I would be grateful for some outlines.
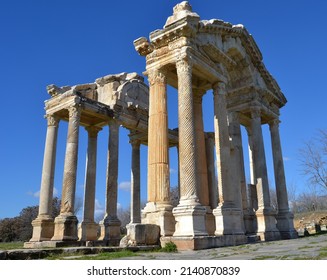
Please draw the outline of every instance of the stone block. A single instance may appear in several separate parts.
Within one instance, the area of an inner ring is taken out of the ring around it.
[[[160,228],[158,225],[150,224],[129,224],[127,227],[127,236],[122,240],[121,245],[122,246],[126,247],[127,246],[150,245],[157,245],[159,244],[160,232]]]

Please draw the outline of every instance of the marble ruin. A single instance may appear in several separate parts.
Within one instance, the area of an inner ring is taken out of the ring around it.
[[[193,12],[189,2],[185,1],[174,7],[173,12],[162,29],[151,32],[149,40],[143,37],[134,41],[135,50],[146,59],[146,75],[149,86],[144,83],[144,78],[135,73],[110,75],[98,79],[93,83],[67,87],[47,86],[51,98],[45,102],[48,125],[45,148],[40,197],[39,215],[33,222],[33,238],[24,246],[29,247],[77,244],[122,245],[157,244],[159,236],[161,244],[172,241],[181,249],[200,249],[246,243],[252,238],[271,240],[297,238],[297,233],[293,225],[293,216],[289,209],[279,129],[280,110],[287,102],[277,83],[265,67],[261,53],[253,38],[243,25],[235,25],[219,20],[201,20],[198,14]],[[117,216],[117,191],[119,126],[129,129],[132,152],[131,222],[128,226],[128,235],[120,241],[120,222]],[[105,128],[109,128],[106,198],[106,213],[99,225],[94,222],[97,135]],[[60,121],[68,121],[68,131],[63,180],[61,209],[59,217],[52,217],[51,213],[58,127]],[[88,143],[83,217],[79,224],[74,212],[79,131],[82,125],[88,133]],[[278,209],[271,206],[262,127],[266,123],[270,129]],[[179,204],[173,208],[170,197],[169,151],[170,147],[177,147],[179,163]],[[140,205],[140,145],[148,145],[147,205],[141,210]],[[168,129],[167,85],[178,89],[178,129]],[[205,94],[212,94],[214,114],[212,121],[214,125],[214,132],[204,132],[202,99]],[[245,128],[248,133],[251,181],[246,184],[241,126]]]

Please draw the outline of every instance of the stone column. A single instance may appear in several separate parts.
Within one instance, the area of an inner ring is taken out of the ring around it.
[[[233,156],[235,168],[235,176],[231,176],[236,180],[235,183],[239,186],[237,191],[238,201],[238,205],[243,211],[244,225],[246,233],[254,233],[253,225],[253,221],[254,215],[253,211],[250,211],[248,201],[247,188],[245,175],[244,164],[244,159],[241,128],[239,112],[229,112],[229,119],[230,133],[234,149],[233,152]]]
[[[33,234],[31,242],[44,241],[50,240],[54,233],[54,226],[52,214],[52,204],[53,196],[54,180],[55,166],[56,154],[57,140],[59,120],[56,116],[52,115],[46,115],[48,125],[46,137],[43,165],[41,184],[40,195],[39,211],[38,216],[32,223],[33,229]]]
[[[215,171],[215,159],[214,155],[215,149],[215,140],[214,133],[210,132],[206,132],[208,133],[205,133],[205,143],[206,151],[207,167],[208,181],[209,197],[210,199],[209,204],[211,208],[211,209],[215,209],[218,205],[219,201],[217,182]]]
[[[117,216],[118,180],[118,166],[119,144],[119,124],[113,119],[109,124],[109,136],[108,153],[107,162],[106,195],[106,212],[104,218],[100,223],[101,230],[101,234],[98,240],[103,240],[108,245],[119,245],[120,237],[120,227],[121,223]]]
[[[219,82],[213,86],[214,102],[214,118],[215,138],[216,150],[217,170],[218,182],[219,204],[217,208],[213,212],[216,219],[216,228],[215,235],[231,235],[238,236],[241,240],[244,236],[242,211],[237,205],[237,199],[236,195],[238,186],[230,179],[235,175],[231,171],[232,163],[230,159],[231,155],[231,144],[229,138],[228,117],[227,112],[225,83]]]
[[[140,181],[140,141],[136,140],[132,141],[131,140],[132,150],[132,156],[131,177],[131,219],[130,223],[141,223],[141,208]]]
[[[207,209],[206,222],[207,230],[209,235],[214,235],[216,227],[215,222],[215,218],[213,214],[212,215],[212,210],[218,206],[218,193],[217,182],[215,172],[215,167],[214,150],[215,152],[214,143],[214,133],[205,133],[205,153],[207,165],[207,179],[209,199],[209,206]],[[210,212],[208,210],[209,207]]]
[[[98,225],[94,222],[95,202],[96,171],[97,145],[97,136],[101,128],[94,126],[85,127],[88,133],[88,144],[86,164],[86,171],[84,193],[84,199],[83,220],[79,226],[79,239],[82,241],[86,241],[97,240],[97,235]]]
[[[69,120],[67,141],[65,159],[63,180],[62,195],[61,207],[59,216],[55,218],[55,226],[54,235],[52,240],[57,241],[75,241],[78,239],[77,232],[77,225],[78,221],[75,215],[74,210],[75,198],[77,165],[78,153],[79,128],[80,122],[81,110],[78,104],[69,107]]]
[[[279,124],[280,122],[277,118],[269,122],[271,137],[272,149],[274,165],[274,170],[276,189],[278,207],[277,222],[277,227],[280,232],[282,238],[284,239],[297,238],[298,234],[294,228],[293,218],[294,218],[293,214],[289,211],[288,196],[287,192],[283,158],[280,138],[279,129]]]
[[[167,87],[166,74],[164,70],[155,69],[150,71],[149,72],[148,78],[150,86],[149,93],[149,116],[148,139],[148,202],[142,213],[142,223],[156,224],[160,226],[161,231],[161,235],[166,236],[172,235],[174,231],[174,220],[172,214],[172,206],[170,202],[170,184],[169,161],[168,121],[167,104]]]
[[[212,210],[209,205],[208,173],[207,167],[207,163],[205,143],[204,127],[203,122],[202,99],[206,91],[199,89],[193,89],[194,114],[195,120],[195,132],[196,136],[197,156],[197,175],[196,175],[199,179],[198,189],[197,192],[199,196],[199,201],[201,205],[205,206],[206,210],[206,228],[209,235],[214,235],[215,228],[215,224],[214,217],[212,214]]]
[[[179,205],[172,210],[176,221],[176,229],[174,236],[191,236],[207,235],[205,220],[206,209],[199,202],[198,194],[199,186],[198,188],[199,180],[197,173],[198,169],[197,164],[197,149],[195,125],[195,119],[192,86],[192,63],[186,59],[181,59],[176,63],[178,80],[178,113],[179,135],[179,154],[180,176],[180,193],[181,195]]]
[[[255,170],[256,181],[256,185],[258,200],[258,209],[256,212],[258,227],[258,233],[263,241],[276,240],[280,238],[280,234],[276,227],[275,213],[271,207],[270,200],[269,188],[266,163],[262,131],[261,122],[261,113],[260,109],[253,108],[251,112],[251,129],[252,133],[251,138],[253,149],[253,154]]]

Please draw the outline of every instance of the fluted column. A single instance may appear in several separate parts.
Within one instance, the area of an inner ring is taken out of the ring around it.
[[[269,188],[266,163],[262,131],[261,122],[261,113],[260,109],[253,108],[251,112],[251,130],[252,132],[251,139],[253,147],[253,155],[255,171],[256,181],[256,187],[258,199],[258,210],[256,211],[258,227],[258,232],[262,240],[275,240],[280,238],[280,234],[276,227],[275,222],[275,213],[271,207],[270,200]]]
[[[169,190],[170,186],[169,171],[169,152],[168,129],[167,95],[167,87],[166,74],[164,70],[154,70],[149,72],[150,93],[149,94],[149,118],[148,141],[148,201],[162,204],[169,204]]]
[[[86,171],[84,193],[84,200],[83,219],[79,227],[79,239],[83,241],[96,240],[97,238],[97,233],[98,225],[94,222],[95,204],[95,195],[96,173],[97,144],[97,140],[98,132],[102,129],[94,126],[87,126],[86,129],[88,133],[88,144],[86,164]]]
[[[167,102],[167,84],[166,71],[163,69],[154,69],[148,71],[149,89],[149,100],[148,155],[148,202],[142,213],[142,223],[156,224],[160,226],[161,231],[161,235],[166,236],[172,235],[174,231],[174,222],[172,214],[172,206],[170,202],[170,184],[169,161],[168,121]]]
[[[197,176],[198,167],[197,169],[197,151],[194,106],[192,87],[192,62],[185,58],[184,58],[177,61],[178,93],[178,113],[179,135],[179,154],[180,176],[180,203],[173,211],[176,221],[176,230],[173,236],[186,236],[207,235],[205,224],[205,217],[206,209],[199,202],[198,189],[199,179]]]
[[[271,121],[270,120],[269,124],[271,136],[272,149],[274,166],[274,170],[276,189],[278,207],[277,222],[277,227],[279,230],[283,239],[296,238],[298,234],[294,228],[293,220],[294,216],[289,210],[288,196],[287,191],[285,175],[283,159],[279,129],[279,124],[281,122],[277,119],[275,119]]]
[[[32,222],[33,228],[33,235],[31,241],[33,242],[50,240],[52,238],[54,231],[54,226],[52,214],[52,202],[53,198],[54,178],[55,168],[56,154],[57,140],[59,120],[56,116],[52,115],[47,115],[47,129],[45,146],[42,175],[40,193],[40,197],[39,210],[38,217]]]
[[[136,140],[132,141],[131,140],[132,150],[132,156],[131,177],[131,219],[130,223],[141,223],[141,207],[140,202],[141,204],[140,187],[140,141]]]
[[[109,124],[109,140],[108,149],[107,164],[106,187],[106,210],[104,219],[100,223],[101,230],[101,234],[99,240],[103,240],[109,245],[118,245],[120,240],[120,227],[121,223],[117,216],[118,182],[118,167],[119,145],[119,123],[113,119]]]
[[[218,182],[219,204],[217,208],[213,212],[216,219],[216,228],[215,235],[237,235],[244,236],[242,211],[237,204],[237,198],[238,186],[233,181],[231,177],[235,175],[232,173],[231,150],[231,144],[229,138],[228,117],[227,113],[226,94],[225,84],[223,82],[219,82],[213,86],[214,104],[214,118],[215,138],[216,150],[217,170]]]
[[[69,115],[68,134],[67,139],[65,159],[63,180],[62,195],[60,214],[55,220],[55,228],[54,235],[52,240],[59,241],[74,241],[78,239],[77,232],[77,224],[78,222],[74,212],[75,197],[76,183],[77,161],[78,157],[78,150],[79,130],[81,111],[79,104],[75,104],[69,108]]]

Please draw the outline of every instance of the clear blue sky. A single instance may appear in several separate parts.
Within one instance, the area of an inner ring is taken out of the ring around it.
[[[46,128],[46,122],[43,118],[44,112],[44,100],[49,98],[45,87],[50,84],[61,86],[92,82],[98,77],[121,72],[142,72],[145,68],[145,59],[139,56],[134,49],[133,40],[143,36],[147,37],[151,31],[162,28],[174,5],[181,1],[158,1],[142,0],[138,1],[72,0],[58,0],[54,1],[34,0],[28,1],[0,0],[0,70],[1,92],[0,183],[0,218],[17,216],[23,207],[39,204],[38,193],[40,186]],[[301,188],[305,187],[305,178],[301,176],[298,158],[298,150],[304,141],[315,135],[317,129],[326,127],[326,114],[327,96],[325,82],[327,78],[326,64],[327,60],[327,37],[326,26],[327,2],[323,0],[303,1],[299,0],[255,1],[245,1],[191,0],[192,9],[203,19],[219,18],[234,24],[242,23],[254,37],[263,55],[266,67],[276,79],[288,100],[287,104],[281,111],[281,134],[287,181]],[[128,143],[127,131],[121,128],[120,141],[119,203],[125,208],[129,203],[130,159],[131,148]],[[97,213],[101,212],[104,206],[106,157],[108,130],[99,133],[98,152],[97,196]],[[67,124],[62,122],[59,129],[55,187],[58,197],[61,191]],[[86,132],[81,128],[79,161],[77,185],[77,197],[83,198],[83,190],[86,148]],[[176,117],[177,113],[176,96],[172,92],[169,96],[169,121],[171,129],[177,126]],[[205,126],[206,131],[213,131],[211,97],[210,91],[204,101],[206,107]],[[264,127],[269,177],[273,183],[272,162],[268,129]],[[145,201],[146,194],[146,147],[142,147],[142,196]],[[176,150],[171,150],[171,184],[176,186],[177,178]]]

